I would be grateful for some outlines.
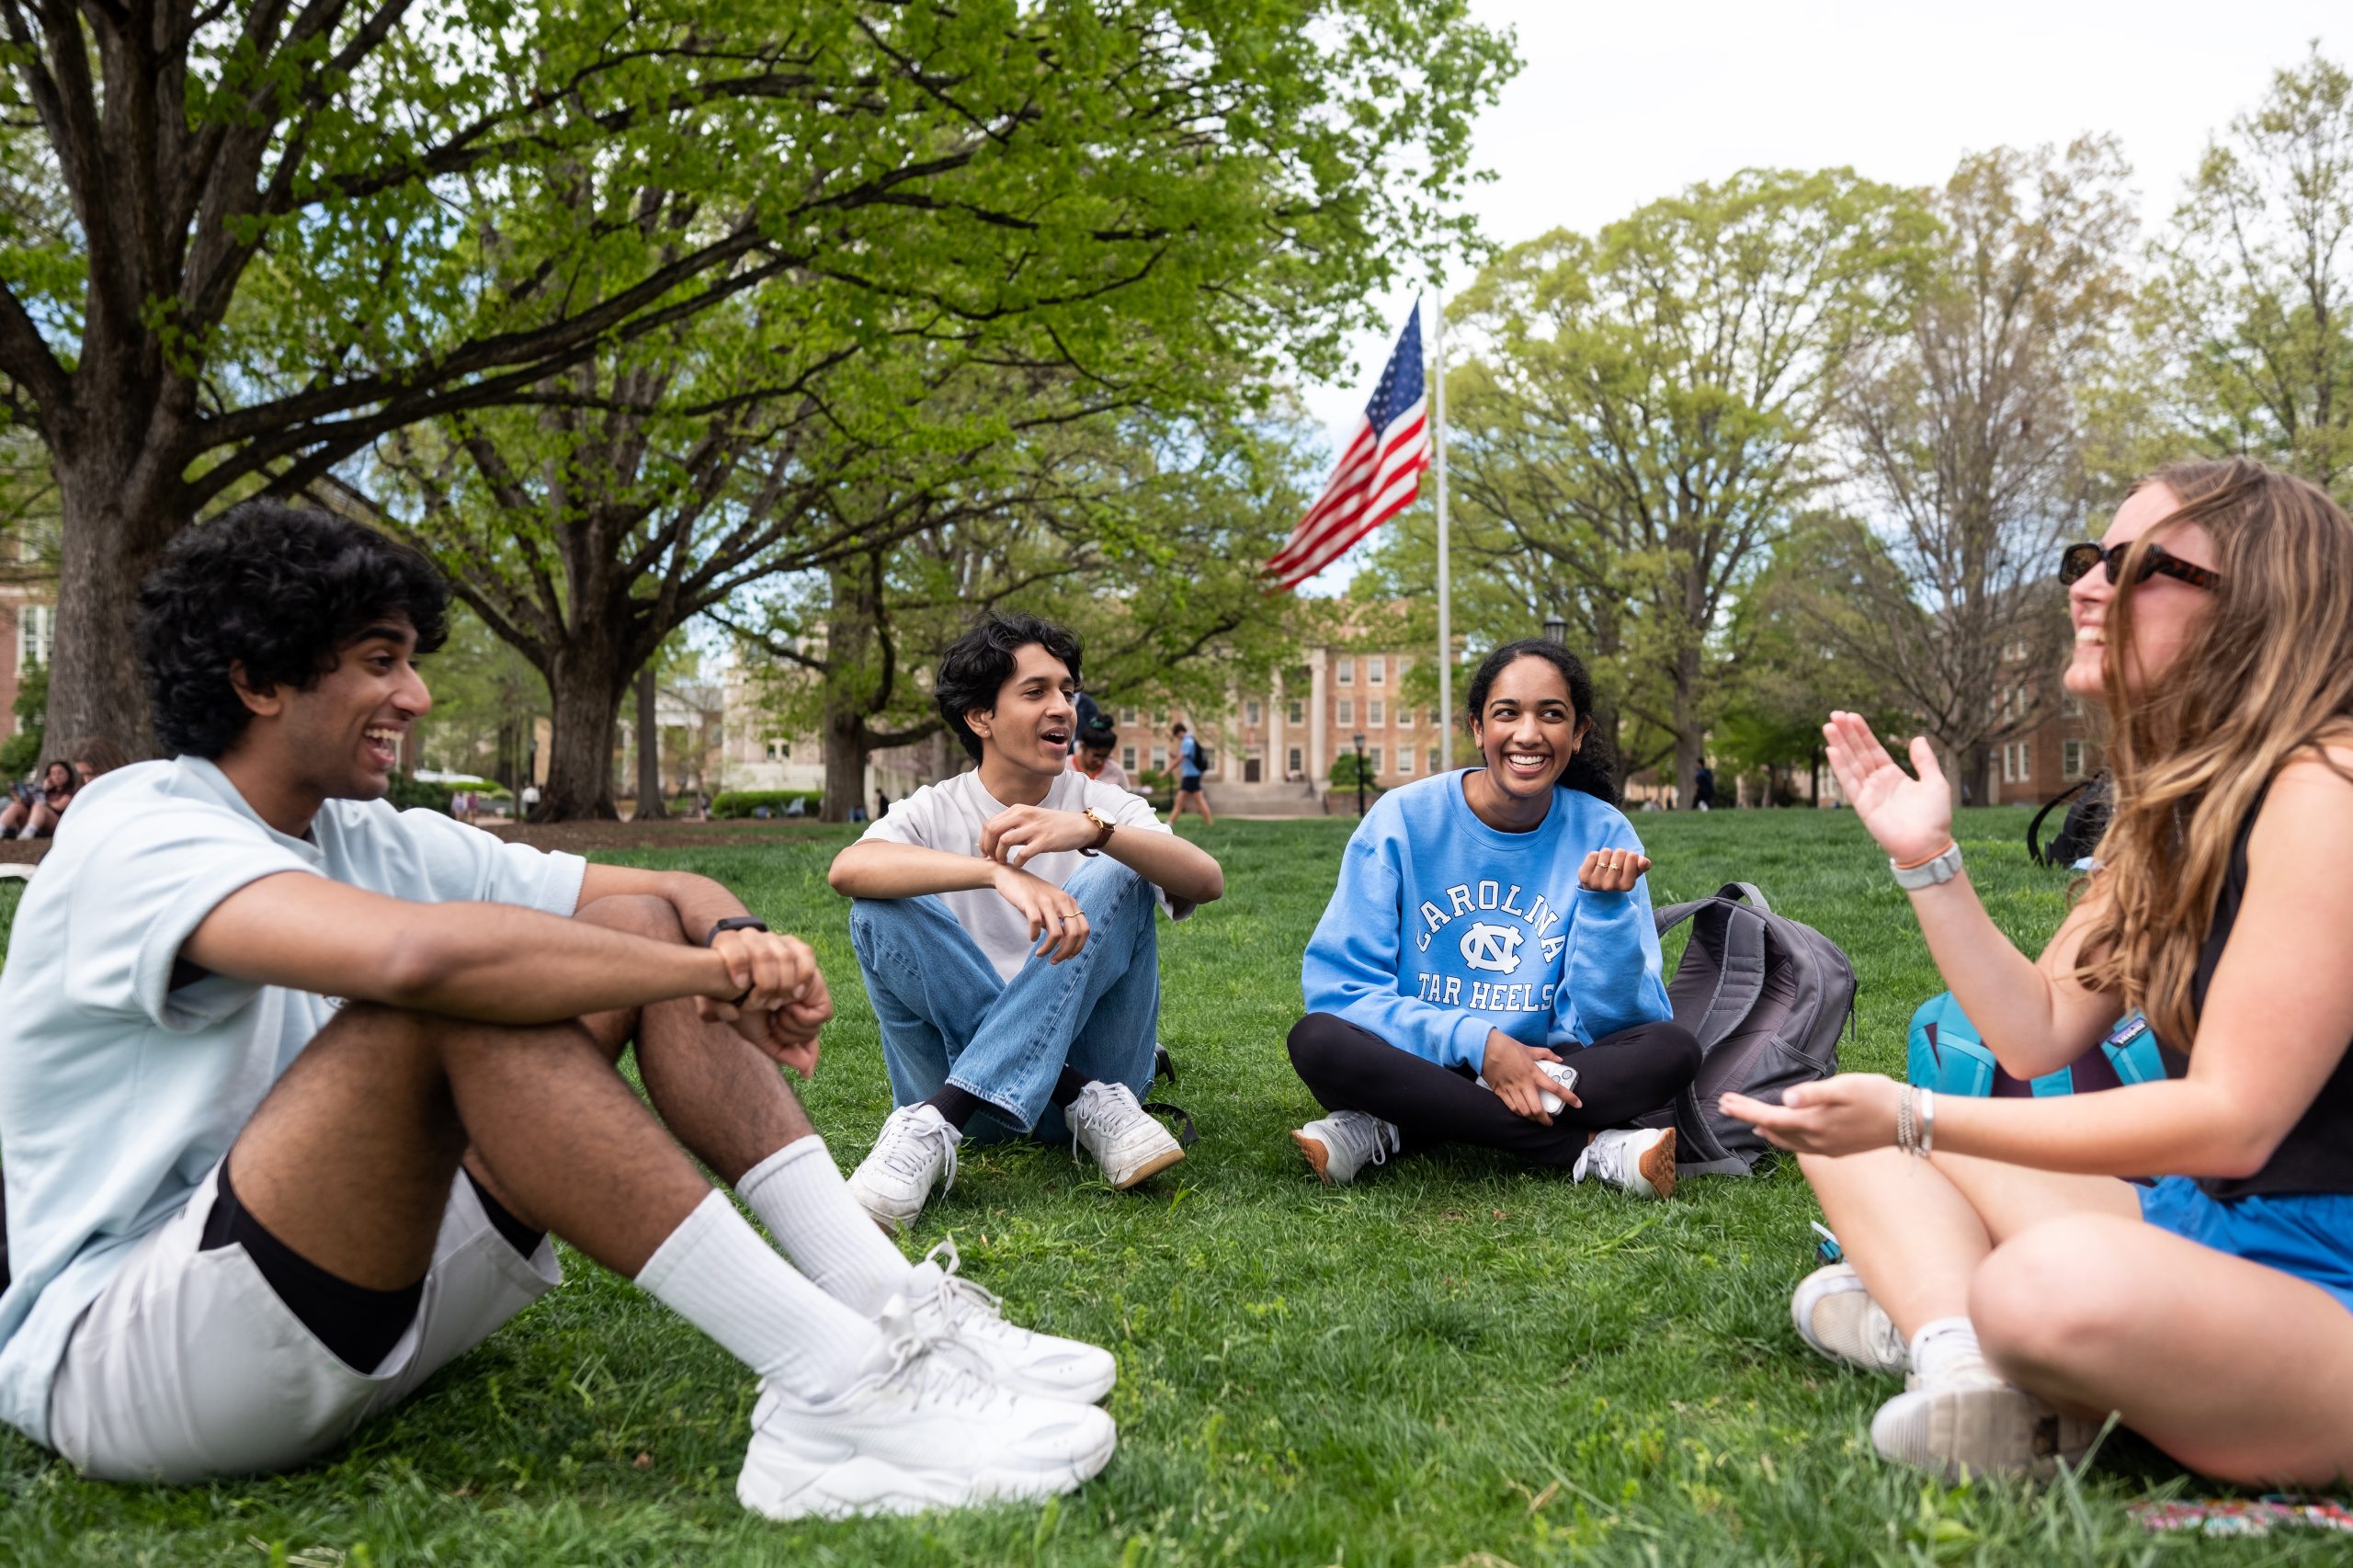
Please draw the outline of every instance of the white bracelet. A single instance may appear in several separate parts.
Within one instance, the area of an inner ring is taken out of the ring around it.
[[[1914,1133],[1913,1119],[1914,1090],[1910,1085],[1901,1086],[1897,1109],[1896,1147],[1907,1153],[1914,1153]]]
[[[1918,1154],[1924,1158],[1933,1153],[1935,1120],[1935,1090],[1924,1086],[1920,1091]]]

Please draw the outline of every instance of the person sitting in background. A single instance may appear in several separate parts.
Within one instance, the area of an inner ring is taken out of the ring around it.
[[[1381,795],[1347,843],[1337,887],[1308,945],[1302,980],[1308,1011],[1288,1036],[1293,1068],[1328,1114],[1291,1134],[1319,1178],[1336,1186],[1393,1154],[1456,1142],[1482,1145],[1650,1197],[1669,1197],[1676,1183],[1676,1131],[1630,1124],[1669,1105],[1697,1074],[1701,1055],[1694,1036],[1672,1020],[1639,838],[1620,811],[1607,743],[1593,731],[1591,683],[1580,660],[1547,639],[1500,647],[1481,665],[1469,687],[1469,729],[1486,766],[1425,778]]]
[[[2136,485],[2100,541],[2067,545],[2058,562],[2076,634],[2063,689],[2107,709],[2115,811],[2072,910],[2037,960],[2027,959],[1993,921],[1961,866],[1948,782],[1925,738],[1909,743],[1915,778],[1893,759],[1860,716],[1834,712],[1824,733],[1840,791],[1889,859],[1944,979],[2010,1074],[2029,1078],[2067,1064],[2137,1013],[2165,1048],[2166,1078],[2071,1096],[1960,1099],[1860,1073],[1793,1086],[1779,1107],[1728,1094],[1722,1106],[1793,1151],[1849,1261],[1809,1275],[1790,1303],[1799,1335],[1822,1355],[1908,1380],[1874,1416],[1870,1436],[1882,1457],[1945,1477],[2049,1473],[2085,1454],[2109,1414],[2188,1468],[2250,1489],[2336,1487],[2353,1469],[2353,521],[2318,487],[2244,459],[2166,466]]]
[[[81,784],[74,765],[61,758],[49,761],[36,780],[18,786],[5,810],[0,810],[0,837],[46,838],[52,835]]]
[[[81,785],[85,786],[97,778],[129,765],[130,758],[120,746],[103,737],[86,737],[68,749],[68,754]]]
[[[1076,748],[1072,756],[1070,765],[1074,770],[1096,781],[1116,789],[1133,791],[1127,771],[1112,757],[1117,742],[1117,733],[1109,718],[1098,710],[1094,720],[1079,732]]]
[[[1180,1144],[1139,1102],[1154,1073],[1160,994],[1154,908],[1180,920],[1224,892],[1223,873],[1211,856],[1170,833],[1142,797],[1106,787],[1067,767],[1082,647],[1070,631],[1027,616],[987,615],[943,653],[932,690],[943,720],[978,767],[915,790],[836,857],[828,875],[833,889],[851,898],[850,937],[879,1022],[895,1108],[848,1186],[877,1221],[894,1232],[918,1216],[935,1186],[954,1180],[957,1147],[980,1118],[994,1134],[1029,1133],[1086,1149],[1111,1187],[1125,1190],[1184,1157]]]

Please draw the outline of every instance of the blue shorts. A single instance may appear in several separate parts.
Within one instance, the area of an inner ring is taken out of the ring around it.
[[[1182,775],[1179,785],[1179,793],[1200,793],[1202,787],[1202,775],[1197,774]]]
[[[2225,1254],[2282,1271],[2320,1287],[2353,1312],[2353,1194],[2282,1194],[2221,1200],[2209,1195],[2190,1177],[2168,1176],[2139,1191],[2143,1220],[2160,1229]]]

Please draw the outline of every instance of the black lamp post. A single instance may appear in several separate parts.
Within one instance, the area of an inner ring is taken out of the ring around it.
[[[1567,624],[1564,619],[1557,612],[1546,618],[1542,625],[1542,631],[1545,639],[1556,644],[1565,645]]]
[[[1367,762],[1365,749],[1365,735],[1360,732],[1353,735],[1356,759],[1358,763],[1357,775],[1357,789],[1358,812],[1360,819],[1366,812],[1366,780]]]

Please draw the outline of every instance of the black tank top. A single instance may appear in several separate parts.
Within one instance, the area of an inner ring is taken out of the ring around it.
[[[2353,1049],[2346,1050],[2313,1101],[2259,1172],[2239,1179],[2199,1178],[2199,1187],[2219,1200],[2255,1195],[2353,1192]],[[2241,909],[2248,878],[2247,853],[2253,829],[2268,793],[2268,787],[2255,802],[2238,831],[2211,927],[2193,974],[2192,997],[2202,1017],[2209,988]],[[2169,1074],[2178,1077],[2186,1071],[2187,1059],[2167,1048],[2163,1051]]]

